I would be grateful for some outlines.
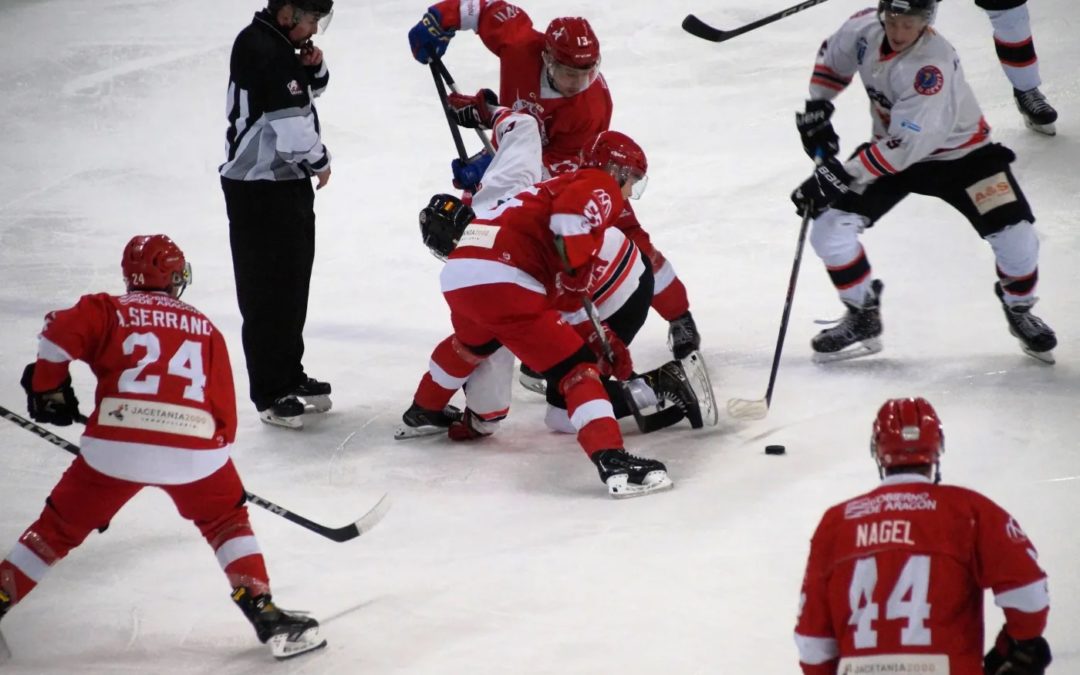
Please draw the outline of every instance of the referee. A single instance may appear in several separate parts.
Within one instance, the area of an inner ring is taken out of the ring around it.
[[[308,377],[302,365],[303,338],[315,244],[314,192],[310,178],[317,178],[317,190],[327,185],[331,174],[331,157],[320,136],[320,125],[313,99],[324,91],[330,77],[321,51],[310,39],[330,22],[333,0],[272,0],[235,39],[231,55],[228,100],[227,160],[219,167],[230,227],[230,239],[238,303],[243,320],[242,337],[250,383],[250,396],[263,422],[299,429],[306,403],[321,412],[329,409],[330,384]]]

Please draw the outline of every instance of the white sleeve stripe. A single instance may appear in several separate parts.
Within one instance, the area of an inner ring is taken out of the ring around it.
[[[794,637],[801,662],[810,665],[818,665],[826,663],[838,657],[839,653],[837,639],[805,636],[796,632]]]
[[[995,604],[999,607],[1019,610],[1023,612],[1033,613],[1046,609],[1049,605],[1049,598],[1046,577],[1031,584],[1004,592],[995,594]]]
[[[665,260],[660,269],[654,271],[654,295],[659,293],[666,289],[676,278],[676,273],[669,261]]]
[[[225,570],[229,564],[247,556],[262,554],[256,539],[253,535],[245,535],[236,537],[229,539],[216,549],[215,554],[222,569]]]
[[[575,428],[579,431],[591,422],[601,419],[608,418],[615,419],[612,406],[609,401],[600,399],[593,399],[577,407],[571,417],[571,422]]]
[[[22,543],[16,543],[14,547],[7,557],[6,560],[33,581],[38,584],[45,576],[49,569],[50,565]]]
[[[40,337],[38,345],[38,358],[53,363],[65,363],[74,360],[63,348],[45,337]]]
[[[456,391],[461,388],[468,379],[468,377],[455,377],[451,375],[438,365],[434,360],[429,360],[429,372],[434,382],[442,388]]]
[[[567,236],[581,235],[589,233],[592,229],[589,223],[582,215],[576,214],[553,214],[550,219],[550,229],[557,235],[566,237]]]
[[[470,30],[477,31],[479,19],[481,0],[461,0],[460,5],[460,30]]]

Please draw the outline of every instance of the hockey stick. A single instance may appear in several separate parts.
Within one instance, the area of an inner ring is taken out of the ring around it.
[[[384,494],[374,507],[354,522],[339,528],[332,528],[312,521],[249,491],[245,491],[245,496],[248,501],[298,525],[336,542],[343,542],[353,539],[370,530],[383,518],[390,505],[388,494]],[[55,435],[43,427],[18,415],[0,405],[0,416],[41,437],[56,446],[74,455],[80,455],[79,446]]]
[[[450,74],[447,68],[440,58],[436,56],[432,61],[436,66],[447,85],[453,93],[460,93],[453,78]],[[474,130],[482,142],[486,151],[493,156],[496,152],[489,139],[482,129],[476,128]]]
[[[440,99],[444,114],[449,125],[450,129],[459,158],[462,162],[466,162],[468,158],[468,154],[466,150],[458,127],[450,112],[446,88],[436,64],[436,57],[433,57],[429,64],[435,85]]]
[[[728,40],[819,4],[826,2],[828,0],[806,0],[796,5],[730,31],[721,30],[707,24],[692,14],[687,15],[682,23],[682,28],[693,35],[706,40],[719,43]]]
[[[796,251],[791,272],[768,384],[765,397],[757,400],[731,399],[727,402],[727,412],[733,417],[741,419],[762,419],[767,415],[771,402],[792,305],[805,242],[812,211],[808,205],[804,211],[798,239]]]

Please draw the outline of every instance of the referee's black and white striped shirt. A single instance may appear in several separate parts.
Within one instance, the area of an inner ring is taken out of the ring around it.
[[[267,9],[256,13],[251,24],[239,33],[232,48],[227,104],[228,129],[226,135],[227,160],[218,169],[224,178],[246,181],[266,180],[277,181],[307,178],[330,166],[330,154],[320,139],[320,126],[313,99],[324,91],[330,77],[325,63],[307,68],[301,64],[293,46]]]

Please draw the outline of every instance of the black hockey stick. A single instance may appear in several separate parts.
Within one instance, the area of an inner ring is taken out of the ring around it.
[[[433,57],[429,64],[433,78],[440,100],[443,111],[449,125],[450,129],[459,158],[462,162],[466,162],[468,158],[468,154],[466,150],[459,130],[456,122],[451,114],[448,102],[448,98],[445,85],[442,78],[437,65],[437,57]]]
[[[388,495],[384,495],[375,506],[357,520],[343,527],[333,528],[312,521],[249,491],[245,491],[245,496],[248,501],[298,525],[336,542],[343,542],[353,539],[370,530],[383,518],[390,505]],[[0,416],[41,437],[56,446],[74,455],[80,455],[80,447],[52,433],[48,430],[0,405]]]
[[[436,56],[432,60],[436,65],[442,77],[453,93],[459,93],[454,80],[447,68],[440,58]],[[494,155],[495,150],[487,136],[482,129],[476,128],[475,131],[489,154]]]
[[[808,205],[804,211],[784,306],[767,389],[764,399],[749,400],[743,399],[730,399],[727,404],[728,413],[733,417],[743,419],[761,419],[766,416],[770,407],[788,324],[799,272],[804,246],[811,217],[811,210]]]
[[[722,30],[709,25],[692,14],[687,15],[682,23],[682,28],[693,35],[706,40],[719,43],[728,40],[819,4],[826,2],[828,0],[805,0],[798,4],[753,22],[729,31]]]

